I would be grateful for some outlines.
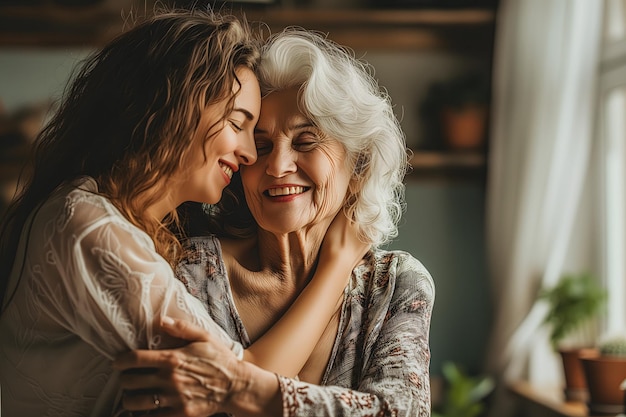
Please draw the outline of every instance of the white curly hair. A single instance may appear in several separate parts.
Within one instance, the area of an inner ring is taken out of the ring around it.
[[[294,87],[299,88],[300,110],[324,132],[342,143],[347,153],[347,160],[354,172],[346,201],[346,214],[357,222],[362,238],[376,246],[386,244],[398,235],[398,223],[405,208],[404,197],[405,186],[403,181],[408,167],[408,154],[404,134],[394,113],[390,97],[386,91],[381,89],[373,75],[373,68],[368,64],[356,58],[352,50],[338,45],[321,34],[296,27],[290,27],[269,37],[263,48],[259,73],[262,95]]]

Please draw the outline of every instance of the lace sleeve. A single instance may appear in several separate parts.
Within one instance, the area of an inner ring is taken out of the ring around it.
[[[202,326],[236,351],[240,349],[210,317],[199,301],[189,294],[183,284],[176,279],[170,266],[155,250],[152,242],[147,235],[127,222],[105,205],[95,203],[89,199],[66,203],[64,214],[55,221],[48,223],[44,235],[47,268],[56,268],[60,283],[49,279],[40,279],[38,291],[43,309],[48,309],[49,316],[90,344],[104,355],[110,358],[123,350],[139,348],[164,348],[176,346],[175,340],[159,331],[160,318],[165,315],[175,318],[182,318]]]
[[[355,374],[362,374],[354,387],[319,386],[279,376],[279,380],[283,401],[284,417],[298,417],[311,415],[332,417],[343,416],[411,416],[428,417],[431,413],[429,371],[430,353],[428,342],[431,314],[434,301],[434,287],[427,271],[415,260],[406,264],[402,271],[398,270],[394,292],[386,316],[363,370],[354,370]]]

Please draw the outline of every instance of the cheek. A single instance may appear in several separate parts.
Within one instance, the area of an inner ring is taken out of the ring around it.
[[[328,174],[327,185],[331,192],[338,195],[342,200],[345,196],[352,171],[347,168],[347,154],[343,149],[338,146],[333,146],[323,152],[324,161],[319,162],[319,166],[325,166]]]
[[[261,178],[261,172],[258,164],[254,164],[250,166],[240,166],[240,175],[245,197],[247,204],[251,207],[257,202],[261,200],[261,197],[259,187],[259,178]]]
[[[244,165],[240,166],[240,174],[241,180],[244,190],[254,190],[260,176],[258,159],[255,164],[251,165]]]
[[[241,138],[229,127],[227,126],[221,128],[217,134],[206,141],[199,152],[204,154],[208,160],[216,160],[221,158],[225,155],[229,154],[235,151],[239,145],[239,141],[243,140],[243,134]]]
[[[223,154],[223,150],[221,149],[228,140],[228,136],[224,133],[223,129],[222,132],[207,141],[204,146],[203,150],[204,156],[205,154],[207,160],[211,160],[216,158],[218,154]]]
[[[350,179],[350,173],[345,167],[344,161],[337,161],[337,159],[326,160],[327,172],[325,178],[321,179],[317,187],[318,191],[318,197],[317,201],[320,208],[320,213],[324,212],[333,214],[340,210],[343,205],[344,200],[346,196]]]
[[[190,168],[194,169],[198,169],[203,166],[204,160],[205,148],[205,144],[199,140],[196,140],[184,154],[180,161],[180,165],[183,169]]]

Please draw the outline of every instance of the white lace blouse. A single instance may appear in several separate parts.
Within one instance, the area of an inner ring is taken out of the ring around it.
[[[241,353],[241,345],[232,341],[210,317],[206,309],[175,276],[169,265],[156,251],[148,235],[127,221],[107,199],[96,194],[97,186],[93,179],[87,178],[75,184],[62,187],[31,216],[22,235],[13,270],[10,277],[8,295],[10,299],[0,319],[0,381],[2,414],[6,417],[51,416],[109,416],[113,414],[120,395],[117,375],[110,364],[115,355],[128,349],[170,347],[173,341],[160,333],[156,325],[163,315],[191,320],[217,335],[237,352]]]

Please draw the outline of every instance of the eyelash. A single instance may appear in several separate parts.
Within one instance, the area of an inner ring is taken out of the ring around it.
[[[295,142],[294,140],[293,146],[296,147],[309,147],[317,145],[319,142],[319,136],[312,132],[303,132]]]
[[[312,141],[308,141],[306,142],[301,142],[295,143],[294,142],[293,147],[298,150],[305,148],[303,149],[309,149],[314,147],[317,143],[318,142]]]
[[[240,132],[243,131],[243,128],[241,127],[233,121],[229,121],[229,122],[233,128],[234,128],[236,132]]]

